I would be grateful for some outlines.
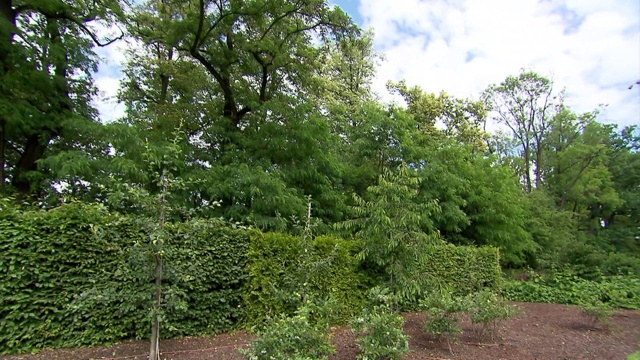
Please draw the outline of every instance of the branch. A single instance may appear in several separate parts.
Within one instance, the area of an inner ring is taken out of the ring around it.
[[[81,21],[75,18],[70,14],[63,12],[57,12],[51,13],[43,10],[31,5],[24,5],[14,8],[14,14],[17,15],[26,11],[31,11],[38,12],[42,14],[46,17],[52,19],[60,19],[69,21],[75,24],[92,39],[96,46],[101,47],[105,47],[111,44],[120,39],[124,38],[124,33],[120,28],[120,35],[112,39],[107,41],[106,43],[102,43],[98,37],[84,24],[90,20],[93,20],[93,18],[89,18]]]

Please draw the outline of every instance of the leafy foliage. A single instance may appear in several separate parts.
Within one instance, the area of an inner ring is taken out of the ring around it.
[[[109,343],[128,338],[142,338],[148,336],[148,309],[151,304],[151,281],[154,273],[149,261],[148,240],[149,234],[133,219],[109,212],[103,206],[72,203],[50,210],[19,210],[3,199],[0,215],[0,269],[9,273],[9,280],[0,286],[0,301],[3,305],[0,341],[5,352],[31,351],[45,347],[68,347]],[[243,281],[246,277],[246,254],[248,247],[248,236],[246,230],[232,228],[222,222],[198,220],[189,223],[169,225],[167,229],[170,241],[165,249],[167,264],[164,294],[166,337],[217,333],[230,329],[240,317]]]
[[[351,325],[352,330],[356,335],[358,346],[362,352],[358,355],[358,359],[367,360],[399,360],[409,351],[408,336],[403,332],[404,319],[399,315],[392,312],[388,309],[384,309],[379,307],[374,307],[373,310],[364,310],[363,313],[352,320]]]
[[[594,327],[598,324],[602,325],[608,328],[610,327],[612,322],[611,317],[616,313],[612,308],[600,301],[594,301],[588,303],[582,304],[580,307],[583,313],[589,318],[590,322],[590,326]]]
[[[508,319],[518,313],[518,309],[516,307],[506,304],[504,300],[497,294],[490,290],[481,290],[481,291],[468,295],[466,299],[469,313],[473,324],[480,324],[482,327],[478,333],[482,335],[489,334],[492,342],[497,331],[497,327],[500,322]]]
[[[426,299],[422,300],[420,306],[426,310],[427,316],[427,320],[425,324],[425,331],[445,339],[451,353],[453,354],[450,341],[456,339],[463,332],[459,324],[460,319],[459,314],[467,310],[467,305],[463,297],[457,296],[450,289],[442,288],[442,289],[432,292]]]
[[[291,315],[308,299],[327,301],[331,299],[334,304],[331,315],[333,322],[344,322],[362,308],[365,289],[363,275],[358,272],[357,262],[351,252],[352,243],[331,237],[317,237],[308,247],[305,243],[311,239],[278,233],[264,233],[253,232],[249,253],[248,275],[244,298],[245,304],[244,313],[246,325],[260,327],[266,320],[276,318],[282,314]]]
[[[450,289],[457,295],[466,295],[486,288],[495,291],[499,291],[503,284],[502,273],[499,263],[499,254],[497,249],[489,247],[479,247],[463,246],[444,245],[429,247],[425,253],[419,268],[420,273],[430,277],[435,283]]]
[[[640,308],[640,279],[632,276],[603,276],[596,280],[587,280],[579,277],[567,271],[556,271],[547,279],[532,272],[528,281],[507,281],[505,285],[505,295],[508,300],[515,301],[553,303],[572,305],[578,305],[594,301],[598,301],[614,308],[621,308],[636,309]]]
[[[283,316],[271,321],[264,330],[260,333],[258,338],[251,343],[249,349],[242,349],[241,352],[246,355],[248,360],[285,360],[292,359],[296,360],[325,359],[336,350],[331,345],[327,327],[311,323],[306,312],[308,309],[303,306],[298,310],[296,315],[289,317]]]

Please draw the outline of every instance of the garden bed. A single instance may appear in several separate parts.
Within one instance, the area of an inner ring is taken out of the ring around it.
[[[446,344],[435,339],[422,331],[424,316],[420,314],[405,314],[405,331],[410,337],[410,353],[405,356],[405,360],[464,359],[487,360],[547,360],[587,360],[624,360],[628,354],[638,350],[640,346],[640,311],[621,310],[614,316],[612,330],[591,327],[589,320],[576,308],[552,304],[515,303],[525,313],[500,325],[496,341],[492,342],[488,339],[479,339],[471,334],[471,324],[467,320],[463,324],[465,332],[453,347],[454,355],[450,354]],[[161,343],[162,359],[181,360],[207,359],[228,360],[244,360],[243,356],[236,349],[247,345],[253,336],[243,332],[208,337],[167,340]],[[91,359],[144,360],[148,349],[148,342],[135,342],[131,341],[106,347],[66,350],[46,350],[34,355],[17,355],[0,357],[6,360],[78,360]],[[359,352],[353,336],[347,328],[333,329],[333,341],[336,346],[336,353],[329,359],[336,360],[355,359]]]

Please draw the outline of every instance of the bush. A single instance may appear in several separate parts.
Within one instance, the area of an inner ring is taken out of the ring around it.
[[[579,277],[566,270],[553,272],[548,280],[539,275],[532,273],[528,281],[507,281],[504,292],[507,299],[513,301],[534,302],[555,303],[569,305],[579,305],[595,299],[614,308],[640,309],[640,278],[632,276],[599,276],[597,280],[587,280]]]
[[[425,330],[430,333],[446,340],[449,350],[453,354],[450,341],[456,339],[463,332],[459,325],[459,313],[463,312],[467,310],[467,305],[463,298],[453,295],[452,290],[446,288],[439,291],[435,291],[427,298],[422,301],[420,306],[426,310],[427,316],[427,320],[425,324]]]
[[[389,306],[391,302],[388,296],[384,292],[378,291],[380,289],[374,288],[370,293],[370,300],[383,304],[373,306],[371,310],[365,308],[360,316],[353,319],[351,323],[352,332],[356,335],[358,345],[362,353],[358,355],[358,359],[367,360],[398,360],[409,351],[408,337],[403,331],[404,319],[399,315],[391,312]]]
[[[250,360],[298,360],[325,359],[336,350],[331,345],[329,335],[325,326],[312,325],[306,313],[308,309],[303,307],[298,312],[298,314],[291,317],[282,317],[269,323],[256,340],[252,341],[249,348],[239,350]]]
[[[506,304],[504,300],[497,294],[489,290],[484,290],[470,295],[466,298],[467,303],[467,307],[473,324],[481,324],[480,334],[489,334],[492,342],[497,329],[497,326],[501,321],[506,320],[518,313],[518,309],[516,307]]]
[[[588,317],[590,326],[595,327],[599,324],[603,326],[608,329],[612,323],[611,317],[615,314],[615,311],[607,305],[599,301],[592,301],[587,303],[580,305],[582,312]]]
[[[640,351],[629,355],[627,358],[627,360],[640,360]]]

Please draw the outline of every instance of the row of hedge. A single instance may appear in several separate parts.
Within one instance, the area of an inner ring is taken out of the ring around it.
[[[150,258],[149,235],[135,218],[110,213],[98,205],[69,204],[49,211],[17,211],[5,206],[0,211],[0,273],[7,274],[0,284],[0,349],[6,353],[24,352],[47,347],[71,347],[110,343],[124,339],[149,337],[150,325],[149,312],[153,274]],[[233,229],[220,221],[196,221],[178,224],[167,224],[170,240],[165,245],[166,262],[164,300],[167,305],[162,334],[166,337],[209,334],[229,330],[241,316],[242,290],[247,274],[246,267],[249,231]]]
[[[7,274],[0,284],[0,349],[5,353],[27,352],[47,347],[74,347],[110,343],[121,340],[148,338],[150,325],[151,287],[153,281],[152,252],[147,228],[141,219],[109,212],[99,205],[67,204],[52,210],[18,210],[0,203],[0,272]],[[236,228],[220,221],[195,220],[183,223],[166,224],[164,296],[163,337],[206,335],[227,331],[237,325],[261,326],[265,320],[283,314],[293,314],[304,299],[334,303],[330,316],[334,322],[344,321],[363,307],[365,291],[377,282],[357,261],[358,242],[326,236],[310,239],[275,233],[263,234],[255,230]],[[439,246],[430,249],[419,271],[465,294],[483,287],[497,288],[501,283],[497,250],[490,248]]]

